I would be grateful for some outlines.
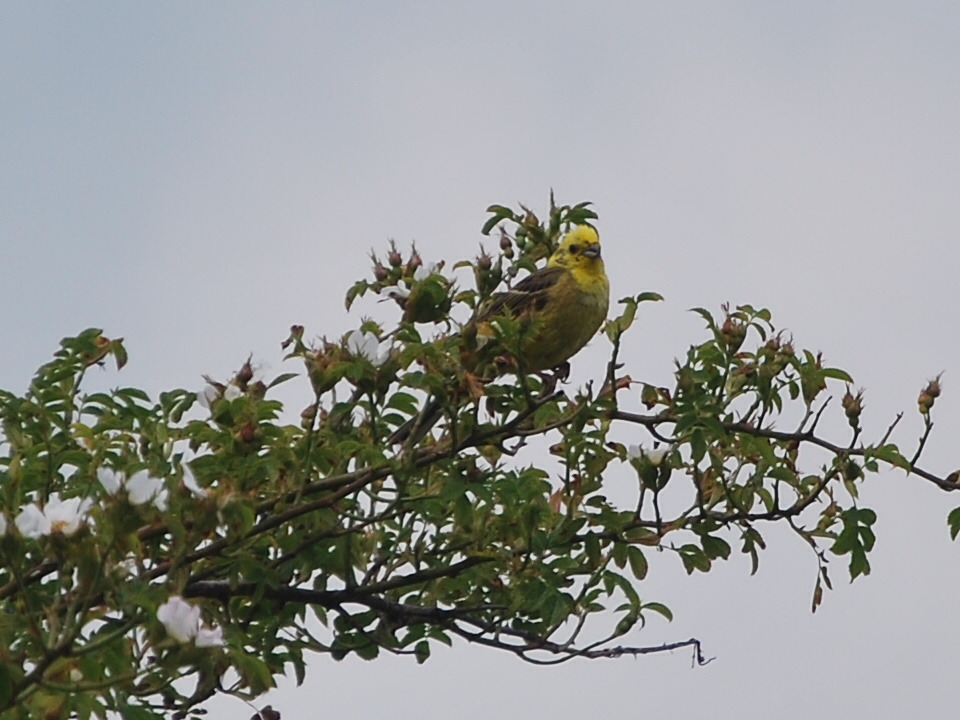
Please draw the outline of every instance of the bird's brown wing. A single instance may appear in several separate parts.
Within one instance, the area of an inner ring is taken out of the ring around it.
[[[567,269],[560,267],[552,267],[539,270],[526,277],[508,291],[494,295],[489,303],[478,315],[477,320],[483,320],[508,313],[516,317],[528,311],[537,311],[543,308],[546,302],[549,289],[555,285],[564,275]]]

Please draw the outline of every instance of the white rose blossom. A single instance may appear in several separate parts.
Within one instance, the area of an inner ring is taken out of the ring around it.
[[[200,624],[200,608],[189,603],[179,596],[172,596],[157,609],[157,618],[168,634],[180,643],[187,643],[194,640],[196,647],[220,647],[224,645],[223,630],[219,627],[211,628]]]
[[[646,449],[639,445],[629,445],[627,452],[627,459],[639,459],[641,456],[646,457],[650,464],[656,467],[660,465],[665,457],[671,452],[671,447],[652,449]]]
[[[437,273],[440,268],[440,263],[429,263],[418,266],[413,272],[413,279],[418,282],[422,281],[434,274]]]
[[[391,348],[389,341],[381,343],[374,333],[355,330],[346,337],[346,345],[348,350],[352,355],[365,358],[374,365],[379,367],[388,359]]]
[[[204,626],[198,630],[195,641],[196,647],[222,647],[225,643],[223,636],[223,630],[221,627],[211,628]]]
[[[35,503],[31,503],[22,509],[15,519],[14,523],[21,535],[26,538],[35,539],[49,534],[51,530],[51,525],[48,519],[44,515],[41,509]]]
[[[209,409],[220,396],[220,391],[213,385],[208,383],[197,395],[198,402],[204,407]]]
[[[76,533],[86,521],[86,515],[92,504],[92,499],[75,497],[61,500],[58,493],[52,493],[42,509],[35,502],[24,507],[15,519],[15,525],[22,536],[33,539],[56,533],[69,537]]]
[[[197,498],[202,498],[208,496],[208,490],[201,488],[198,484],[192,471],[188,465],[184,464],[183,467],[183,474],[182,483],[191,494]]]
[[[123,486],[127,493],[127,500],[134,505],[141,505],[152,501],[155,507],[162,512],[166,511],[169,494],[162,479],[151,476],[146,470],[140,470],[131,477],[125,480],[123,475],[108,467],[101,466],[97,471],[97,477],[108,494],[115,495]]]
[[[168,634],[180,643],[187,643],[195,638],[199,629],[200,615],[200,608],[192,605],[179,596],[172,596],[157,609],[157,618]]]

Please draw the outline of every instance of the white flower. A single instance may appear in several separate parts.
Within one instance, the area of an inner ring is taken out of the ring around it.
[[[396,300],[403,300],[410,296],[410,290],[400,285],[393,285],[382,288],[377,293]]]
[[[97,475],[98,479],[108,494],[115,495],[119,490],[123,483],[123,479],[121,475],[111,468],[104,466],[97,468]]]
[[[436,273],[440,268],[440,263],[428,263],[430,264],[420,265],[414,270],[413,277],[414,281],[423,281],[431,275]]]
[[[127,496],[130,503],[136,505],[141,505],[152,500],[158,509],[165,510],[166,498],[162,500],[163,508],[157,501],[164,490],[163,480],[149,475],[146,470],[140,470],[127,480],[126,484]]]
[[[157,611],[157,618],[163,625],[167,633],[180,643],[186,643],[194,640],[197,647],[220,647],[224,645],[223,632],[222,628],[209,628],[200,624],[200,608],[189,603],[179,596],[171,596],[168,601],[159,607]]]
[[[153,505],[161,512],[166,512],[168,508],[169,491],[165,488],[155,495]]]
[[[646,457],[650,464],[656,467],[660,465],[663,460],[671,451],[670,447],[648,450],[639,445],[629,445],[627,452],[627,459],[638,459],[642,456]]]
[[[131,554],[113,566],[113,571],[122,576],[132,576],[136,574],[138,569],[136,558]]]
[[[225,388],[223,395],[224,399],[229,400],[233,400],[241,396],[242,392],[240,388],[235,384],[231,383]]]
[[[163,625],[167,633],[180,643],[186,643],[195,638],[199,630],[200,614],[200,608],[192,605],[179,596],[171,596],[168,601],[160,606],[157,610],[157,618]]]
[[[125,488],[127,495],[127,500],[134,505],[141,505],[152,501],[156,508],[162,512],[166,511],[169,494],[162,479],[151,476],[146,470],[140,470],[126,480],[123,475],[108,467],[101,467],[96,471],[99,481],[110,495],[115,495],[121,487]]]
[[[202,498],[208,496],[208,490],[201,488],[198,484],[192,471],[188,465],[183,465],[183,476],[182,481],[187,490],[193,495],[198,498]]]
[[[86,514],[92,504],[92,500],[88,498],[73,497],[61,501],[57,493],[52,493],[44,509],[44,514],[51,526],[51,531],[60,533],[66,536],[74,535],[86,519]]]
[[[216,387],[211,384],[207,384],[197,395],[198,402],[205,408],[210,408],[213,404],[220,396],[220,392]]]
[[[223,636],[223,630],[221,627],[211,628],[205,626],[200,628],[196,636],[195,643],[197,647],[221,647],[225,644]]]
[[[76,497],[60,500],[58,493],[52,493],[42,511],[36,503],[32,503],[23,508],[15,520],[15,524],[21,535],[27,538],[34,539],[56,532],[66,536],[72,536],[85,521],[87,512],[92,504],[91,499],[83,499]]]
[[[7,523],[6,516],[0,513],[0,537],[2,537],[6,534],[7,528]]]
[[[374,365],[379,367],[386,361],[390,353],[390,346],[388,342],[381,343],[373,333],[354,330],[347,337],[346,341],[347,349],[352,355],[365,358]]]
[[[35,503],[31,503],[22,509],[15,519],[15,525],[22,536],[28,538],[35,539],[49,534],[51,530],[51,525],[49,520]]]

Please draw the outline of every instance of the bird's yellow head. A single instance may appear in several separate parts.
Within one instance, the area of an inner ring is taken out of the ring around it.
[[[602,272],[603,264],[600,247],[599,235],[595,228],[588,225],[578,225],[564,236],[557,249],[548,261],[548,267],[566,267],[572,270],[584,270],[590,272]]]

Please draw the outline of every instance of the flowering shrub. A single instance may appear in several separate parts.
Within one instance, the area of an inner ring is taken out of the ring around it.
[[[552,208],[546,221],[496,205],[484,234],[501,225],[499,252],[453,266],[469,275],[464,287],[414,252],[405,260],[396,247],[348,292],[348,304],[370,291],[397,304],[398,316],[389,331],[370,320],[340,340],[312,340],[297,326],[286,343],[289,360],[306,367],[304,411],[291,423],[270,391],[296,374],[258,381],[247,362],[226,382],[211,380],[201,391],[171,390],[152,398],[136,387],[87,394],[82,381],[89,368],[113,358],[119,370],[127,360],[124,345],[93,328],[67,340],[22,395],[1,391],[0,494],[0,709],[10,717],[184,717],[217,692],[256,698],[281,672],[305,678],[307,653],[373,658],[382,652],[410,654],[419,662],[455,638],[501,648],[533,662],[635,655],[688,646],[704,662],[696,639],[652,647],[638,643],[639,631],[651,617],[672,617],[666,605],[642,595],[653,547],[678,560],[689,573],[706,572],[738,548],[757,565],[764,542],[758,521],[787,522],[818,558],[812,606],[821,603],[830,556],[844,557],[851,578],[868,573],[875,513],[859,503],[859,487],[881,467],[894,467],[952,491],[957,473],[942,477],[918,466],[940,384],[928,382],[917,403],[927,432],[909,458],[892,440],[895,422],[883,437],[868,442],[861,434],[862,393],[851,391],[852,379],[774,329],[769,312],[746,306],[724,310],[719,319],[701,309],[707,335],[677,362],[673,388],[635,381],[623,371],[620,342],[651,293],[625,298],[605,329],[611,358],[586,387],[559,390],[555,373],[501,381],[464,372],[457,324],[506,282],[547,255],[565,226],[595,217],[584,205]],[[506,317],[494,324],[493,353],[511,354],[527,331],[521,319]],[[390,442],[398,427],[418,417],[429,403],[442,405],[443,419],[428,432]],[[852,437],[830,440],[819,429],[832,390]],[[617,479],[632,478],[627,502],[607,490]],[[535,437],[549,440],[551,458],[529,451]],[[952,534],[960,531],[960,511],[949,515]]]

